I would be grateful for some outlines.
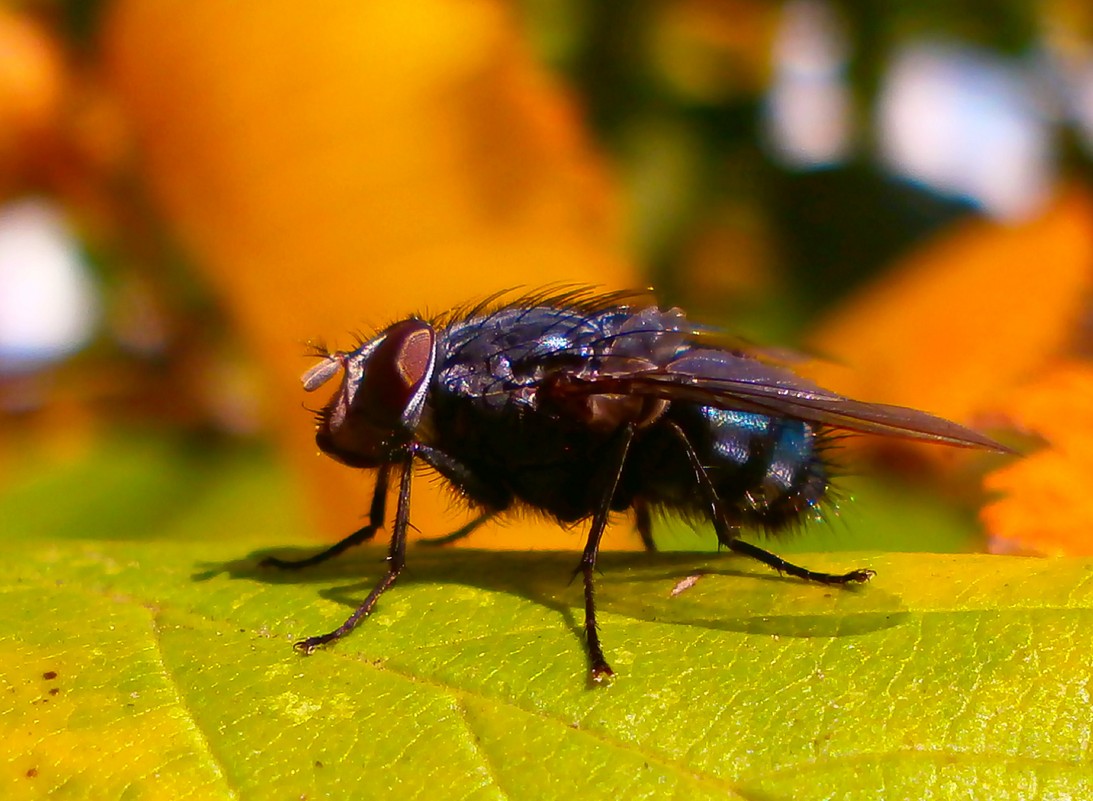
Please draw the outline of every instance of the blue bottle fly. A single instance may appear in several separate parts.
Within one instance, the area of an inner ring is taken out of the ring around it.
[[[393,324],[352,351],[329,353],[303,377],[305,390],[313,391],[340,374],[340,386],[318,414],[316,441],[322,451],[348,466],[378,471],[368,524],[320,554],[297,562],[270,558],[265,564],[292,569],[317,564],[371,538],[385,522],[387,489],[394,473],[400,482],[387,571],[361,606],[336,630],[295,644],[305,653],[348,634],[367,614],[404,569],[413,467],[422,462],[437,472],[482,513],[474,522],[521,507],[550,515],[563,523],[592,520],[578,569],[584,580],[585,626],[592,681],[613,676],[601,646],[595,615],[594,570],[600,542],[611,511],[633,510],[642,541],[652,550],[651,511],[663,511],[711,521],[721,546],[758,560],[788,575],[825,584],[864,582],[874,574],[865,568],[842,574],[819,573],[797,566],[739,538],[744,527],[775,532],[814,512],[830,490],[830,450],[835,435],[849,431],[1000,451],[1007,449],[977,432],[921,411],[853,400],[814,385],[750,346],[727,346],[717,331],[689,323],[682,311],[638,303],[634,294],[575,291],[488,302],[429,320],[413,317]]]

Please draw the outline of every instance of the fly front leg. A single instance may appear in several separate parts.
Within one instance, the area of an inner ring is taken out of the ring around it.
[[[384,523],[387,496],[389,481],[390,465],[382,465],[379,469],[370,506],[369,522],[342,540],[316,555],[298,560],[284,560],[274,557],[268,557],[259,562],[260,566],[268,566],[292,570],[309,567],[326,561],[337,556],[351,547],[372,539],[377,531]]]
[[[620,433],[613,452],[613,458],[606,463],[601,494],[592,522],[585,548],[576,572],[582,573],[584,588],[585,614],[584,627],[588,649],[591,681],[598,684],[614,676],[614,672],[605,659],[599,637],[595,608],[594,585],[595,566],[601,540],[607,524],[612,500],[624,467],[626,457],[634,435],[634,428],[628,424]]]
[[[844,574],[835,574],[813,571],[791,563],[772,553],[738,538],[739,529],[728,522],[724,509],[711,480],[684,431],[676,423],[668,423],[685,450],[694,471],[696,479],[710,508],[713,525],[720,545],[736,552],[757,560],[781,573],[805,580],[831,585],[841,585],[866,582],[875,575],[875,571],[868,569],[857,569]]]
[[[294,644],[295,649],[309,655],[318,647],[345,636],[370,614],[380,596],[395,583],[405,565],[405,551],[409,519],[412,478],[412,452],[408,452],[401,466],[401,476],[396,516],[389,548],[387,573],[375,586],[366,599],[342,625],[327,634],[307,638]]]

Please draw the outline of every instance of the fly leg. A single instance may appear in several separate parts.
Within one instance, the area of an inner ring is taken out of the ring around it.
[[[369,522],[345,538],[321,552],[310,557],[298,560],[284,560],[274,557],[267,557],[260,562],[260,566],[268,566],[293,570],[315,565],[337,556],[351,547],[372,539],[384,522],[390,469],[390,465],[382,465],[379,469],[370,506]]]
[[[405,555],[410,506],[413,450],[407,455],[403,464],[399,490],[396,516],[389,548],[387,573],[375,586],[366,599],[340,627],[326,634],[310,637],[295,643],[294,648],[302,653],[310,654],[318,647],[343,637],[355,628],[359,622],[370,614],[379,597],[395,583],[405,565]]]
[[[652,535],[652,525],[651,514],[647,502],[643,499],[639,498],[634,501],[633,506],[635,517],[635,525],[645,549],[648,552],[656,552],[658,549],[655,541]]]
[[[634,435],[634,428],[628,425],[621,433],[615,446],[612,460],[606,463],[602,492],[598,505],[595,511],[585,548],[577,570],[583,575],[585,610],[585,628],[590,664],[590,678],[595,683],[601,683],[615,675],[605,659],[599,637],[595,614],[594,581],[595,562],[608,519],[612,500],[623,469],[628,451]]]
[[[470,535],[474,531],[493,517],[496,513],[493,511],[486,511],[477,516],[457,530],[445,535],[433,538],[424,538],[416,540],[417,543],[430,546],[443,546],[451,544],[463,539]]]
[[[726,546],[738,553],[751,557],[780,572],[805,580],[832,585],[841,585],[866,582],[875,575],[875,571],[868,569],[857,569],[844,574],[832,574],[810,570],[791,563],[772,553],[733,536]]]
[[[466,497],[479,507],[484,507],[484,511],[459,529],[444,536],[418,540],[423,544],[434,546],[446,545],[463,539],[488,520],[511,505],[513,499],[504,489],[488,484],[475,475],[468,466],[439,450],[419,443],[415,448],[415,455],[419,456],[426,464],[438,472]]]
[[[832,574],[810,570],[791,563],[772,553],[740,539],[737,528],[729,524],[722,505],[711,480],[684,431],[673,422],[669,424],[677,438],[682,444],[694,471],[695,477],[710,507],[712,519],[719,543],[733,551],[755,559],[776,570],[797,578],[829,585],[842,585],[867,581],[875,575],[875,571],[868,569],[857,569],[844,574]]]

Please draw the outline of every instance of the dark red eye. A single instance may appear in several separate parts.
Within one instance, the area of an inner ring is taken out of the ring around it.
[[[422,383],[429,375],[434,352],[435,332],[429,324],[420,320],[410,319],[392,325],[385,333],[383,340],[369,358],[366,371],[357,394],[368,418],[374,424],[396,426],[417,393]]]

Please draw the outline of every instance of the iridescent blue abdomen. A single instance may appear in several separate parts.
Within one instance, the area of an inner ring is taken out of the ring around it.
[[[666,415],[684,431],[715,488],[723,510],[732,524],[759,527],[772,531],[801,518],[802,514],[815,507],[827,493],[829,482],[827,466],[821,457],[823,434],[819,426],[791,418],[776,418],[754,413],[675,403]],[[631,478],[645,485],[644,496],[653,505],[699,517],[708,517],[710,512],[693,479],[693,468],[682,463],[678,443],[666,438],[653,437],[638,443],[632,469],[645,471]]]

